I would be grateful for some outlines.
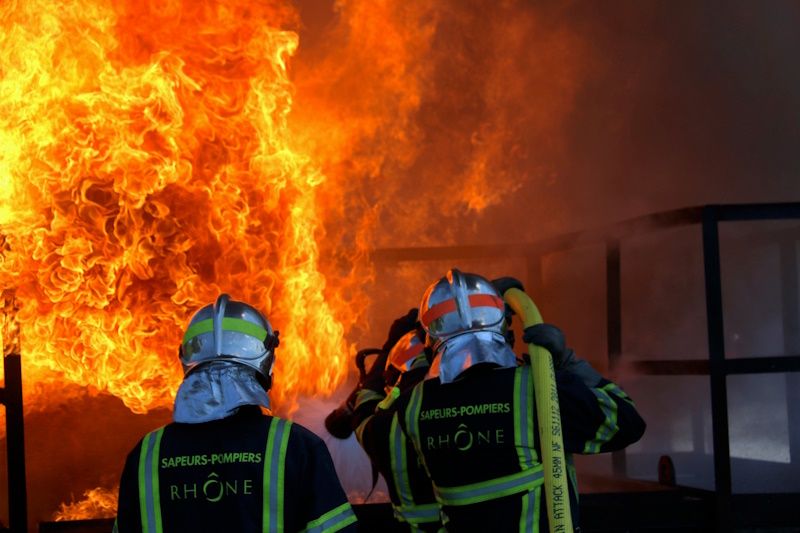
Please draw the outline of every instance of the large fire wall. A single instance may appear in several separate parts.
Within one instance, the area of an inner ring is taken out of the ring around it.
[[[21,296],[23,321],[28,473],[31,525],[46,519],[96,486],[112,489],[127,451],[144,432],[169,420],[170,395],[142,402],[141,392],[170,390],[180,377],[173,343],[187,317],[214,292],[237,287],[266,307],[287,337],[276,392],[283,412],[322,432],[321,420],[355,382],[350,360],[355,348],[380,345],[392,319],[417,304],[423,289],[450,267],[529,280],[524,266],[514,259],[374,265],[368,251],[385,248],[526,243],[665,209],[710,203],[783,201],[798,198],[798,66],[791,53],[798,41],[798,6],[772,2],[755,10],[748,1],[683,4],[621,0],[602,6],[576,2],[391,1],[372,3],[327,0],[261,3],[135,2],[117,12],[87,1],[69,2],[66,10],[39,6],[31,0],[6,3],[0,9],[2,50],[12,51],[0,58],[1,230],[16,257],[3,248],[3,289]],[[702,357],[705,352],[697,237],[681,234],[628,244],[623,265],[624,359]],[[631,450],[630,475],[652,480],[652,459],[662,453],[676,454],[680,482],[709,488],[707,378],[644,378],[622,374],[619,381],[637,399],[650,424],[647,436]],[[590,248],[546,257],[539,301],[545,318],[563,326],[576,350],[605,371],[604,282],[599,252]],[[789,376],[731,377],[732,456],[750,460],[790,461]],[[734,256],[725,301],[731,306],[731,353],[778,351],[772,249],[754,261]],[[69,341],[89,329],[71,319],[124,316],[126,301],[138,305],[132,321],[105,330],[104,340],[126,337],[121,351]],[[369,472],[356,448],[331,449],[348,467],[343,476],[358,495],[369,489]],[[171,195],[162,181],[182,176],[187,186],[205,182],[216,195]],[[152,241],[131,244],[118,236],[145,219]],[[107,264],[87,251],[87,242],[110,233]],[[104,383],[95,372],[109,356],[124,377]],[[734,487],[765,489],[741,462]],[[280,31],[272,42],[250,27],[248,16]],[[606,476],[610,459],[581,463],[582,470]],[[66,296],[82,290],[105,299],[105,308]],[[125,221],[112,190],[131,195]],[[124,356],[141,348],[154,362],[143,365]],[[185,277],[162,276],[165,264],[184,268]],[[45,236],[38,248],[24,249],[29,235]],[[75,273],[91,266],[98,275],[93,283]],[[99,205],[110,226],[92,226]],[[307,307],[290,304],[289,289],[296,290]],[[297,371],[308,367],[334,390]],[[212,31],[193,35],[186,24],[201,24]],[[246,100],[252,87],[273,98]],[[224,201],[232,203],[209,220],[204,217]],[[141,120],[170,127],[137,129]],[[190,279],[195,288],[161,282]],[[270,52],[270,66],[252,60]],[[120,152],[131,157],[104,167]]]

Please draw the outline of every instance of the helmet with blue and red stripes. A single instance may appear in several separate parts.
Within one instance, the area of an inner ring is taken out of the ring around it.
[[[442,342],[460,334],[477,331],[486,331],[504,334],[507,327],[505,319],[505,305],[501,296],[489,280],[476,274],[464,273],[452,268],[446,275],[428,288],[424,294],[420,307],[420,322],[427,335],[426,343],[435,353]]]
[[[426,346],[430,349],[432,357],[426,379],[438,378],[443,384],[455,381],[469,368],[479,364],[491,364],[504,368],[517,366],[517,359],[505,336],[508,325],[504,301],[497,290],[489,280],[478,275],[465,273],[452,269],[442,278],[428,288],[423,297],[420,307],[420,323],[426,334]]]

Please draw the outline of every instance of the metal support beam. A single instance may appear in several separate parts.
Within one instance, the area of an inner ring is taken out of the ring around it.
[[[608,366],[611,371],[615,370],[619,365],[622,352],[621,297],[621,272],[620,241],[611,239],[606,246],[606,301]]]
[[[800,354],[800,281],[798,277],[797,243],[793,240],[787,240],[780,243],[780,266],[782,317],[784,348],[784,354]],[[788,372],[786,376],[786,398],[790,461],[790,466],[794,472],[800,471],[800,374]]]
[[[621,249],[620,240],[612,239],[606,242],[606,301],[608,369],[612,371],[618,368],[622,352],[621,295]],[[627,478],[627,459],[625,450],[612,452],[612,470],[615,477],[620,478]]]
[[[12,353],[4,357],[5,388],[4,401],[6,409],[6,430],[8,471],[9,527],[10,531],[17,533],[27,533],[27,499],[25,465],[24,433],[22,395],[22,388],[20,354]]]
[[[727,385],[725,369],[725,357],[719,235],[717,206],[708,206],[703,210],[702,227],[709,354],[712,426],[714,457],[716,503],[716,520],[718,531],[725,532],[730,530],[730,506],[732,489],[727,396]]]

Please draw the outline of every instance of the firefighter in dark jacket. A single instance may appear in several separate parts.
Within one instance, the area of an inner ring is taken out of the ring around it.
[[[201,309],[191,318],[179,355],[184,369],[184,379],[177,393],[174,408],[174,422],[146,435],[128,455],[120,483],[118,512],[114,532],[261,532],[306,531],[319,533],[357,530],[356,518],[339,481],[325,442],[301,425],[262,413],[261,407],[270,409],[269,395],[278,336],[265,316],[255,308],[223,294],[212,304]]]
[[[441,530],[439,510],[430,481],[417,456],[412,443],[406,439],[400,428],[394,402],[424,379],[429,366],[423,350],[424,344],[417,332],[417,310],[413,309],[406,316],[395,321],[391,328],[388,340],[356,396],[352,424],[358,440],[374,465],[386,480],[395,517],[398,522],[397,531],[434,532]],[[406,332],[387,353],[388,348],[400,333]]]
[[[521,365],[505,339],[505,305],[497,289],[483,277],[452,270],[426,290],[420,308],[420,322],[427,334],[426,342],[433,360],[426,380],[396,402],[400,426],[413,443],[433,483],[446,531],[547,532],[548,528],[543,496],[544,479],[530,365]],[[616,385],[600,376],[586,361],[577,358],[566,347],[562,333],[554,326],[542,324],[526,328],[523,340],[544,346],[553,354],[565,452],[587,454],[619,450],[640,439],[646,426],[629,397]],[[577,490],[573,468],[568,469],[573,526],[578,527]]]

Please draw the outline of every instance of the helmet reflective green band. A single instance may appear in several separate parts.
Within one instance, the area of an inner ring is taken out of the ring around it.
[[[263,342],[268,335],[268,331],[251,322],[236,318],[224,317],[222,320],[222,330],[238,332],[246,334],[258,339]],[[196,336],[213,331],[214,323],[214,319],[207,319],[190,326],[187,330],[184,336],[183,343],[185,344]]]

